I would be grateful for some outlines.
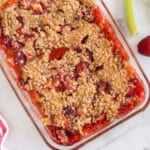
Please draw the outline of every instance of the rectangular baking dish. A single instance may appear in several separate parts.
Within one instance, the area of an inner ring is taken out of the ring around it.
[[[106,7],[103,1],[100,1],[96,0],[93,2],[98,5],[100,9],[106,17],[112,26],[117,36],[124,48],[128,54],[130,63],[136,71],[140,78],[143,82],[143,84],[145,92],[145,97],[142,104],[137,107],[129,113],[121,118],[116,120],[107,126],[102,129],[101,129],[90,135],[78,142],[70,146],[66,146],[60,145],[54,142],[50,137],[48,133],[39,116],[41,116],[36,108],[32,103],[28,95],[18,87],[15,81],[16,76],[12,69],[9,67],[5,59],[6,57],[2,50],[0,51],[0,55],[2,70],[8,81],[23,107],[32,121],[39,132],[41,136],[47,144],[47,145],[53,149],[68,150],[80,148],[82,146],[97,139],[99,137],[103,138],[103,136],[110,132],[111,132],[112,128],[114,131],[116,128],[116,132],[121,132],[121,130],[117,130],[117,126],[121,125],[124,121],[128,120],[135,115],[145,110],[148,105],[150,97],[150,89],[149,84],[147,78],[144,73],[132,51],[125,38],[118,27],[110,13]],[[105,145],[102,142],[100,146]],[[112,137],[111,140],[115,140]],[[124,128],[124,126],[121,127]]]

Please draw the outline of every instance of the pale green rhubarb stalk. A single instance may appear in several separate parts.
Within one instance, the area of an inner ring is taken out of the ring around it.
[[[138,32],[138,30],[135,19],[133,5],[133,0],[125,0],[125,11],[127,23],[131,34],[134,35],[136,35]]]

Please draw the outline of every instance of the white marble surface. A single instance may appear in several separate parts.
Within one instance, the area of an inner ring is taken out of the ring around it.
[[[28,117],[19,103],[15,95],[9,86],[3,75],[1,71],[0,72],[0,111],[6,119],[8,123],[10,130],[10,132],[4,144],[4,150],[50,150],[47,146],[43,141],[36,130]],[[103,150],[150,150],[150,106],[144,113],[142,120],[137,124],[137,127],[125,135],[114,141],[103,148]],[[136,45],[139,40],[148,34],[150,34],[150,22],[146,20],[146,22],[145,19],[147,18],[141,17],[136,17],[138,18],[138,22],[145,22],[147,23],[147,25],[142,23],[139,25],[140,33],[139,35],[133,38],[130,37],[126,29],[124,31],[129,41],[129,42],[135,50],[135,52],[140,62],[150,80],[150,69],[148,69],[150,65],[150,58],[145,57],[138,54],[136,50]],[[117,1],[119,0],[104,0],[108,3],[108,7],[111,8],[113,15],[117,20],[121,19],[123,24],[122,25],[123,27],[127,26],[123,23],[125,23],[123,12],[123,0]],[[100,149],[99,144],[100,141],[97,140],[96,142],[82,148],[82,150],[96,150]],[[141,2],[141,0],[137,0],[137,2]],[[138,6],[136,5],[136,8],[140,7]],[[138,9],[137,12],[138,14]]]

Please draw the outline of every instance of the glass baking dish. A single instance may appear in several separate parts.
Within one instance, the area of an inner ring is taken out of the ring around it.
[[[105,5],[103,1],[95,1],[97,0],[93,1],[99,6],[104,15],[110,23],[112,26],[117,36],[124,48],[128,54],[130,63],[131,63],[133,67],[136,71],[140,78],[143,82],[143,84],[145,92],[145,97],[142,104],[137,107],[129,113],[121,118],[114,121],[110,124],[102,129],[99,130],[91,134],[85,138],[78,142],[70,146],[66,146],[60,145],[54,142],[50,137],[48,133],[39,116],[41,116],[36,108],[32,103],[28,94],[20,89],[17,85],[15,81],[16,76],[12,69],[11,70],[6,61],[6,57],[2,50],[1,52],[0,50],[0,55],[2,70],[8,81],[23,107],[32,121],[39,132],[41,136],[47,144],[50,147],[54,149],[67,150],[75,149],[79,148],[87,143],[95,140],[99,137],[103,138],[104,135],[111,132],[111,130],[115,130],[120,125],[122,125],[121,128],[127,128],[127,126],[123,126],[122,123],[127,120],[145,110],[148,105],[150,96],[150,91],[149,84],[147,78],[144,73],[132,51],[125,38],[118,27],[112,16]],[[121,130],[116,130],[117,133],[122,132]],[[100,146],[104,145],[104,141],[103,143],[102,141]],[[114,140],[113,135],[110,141]]]

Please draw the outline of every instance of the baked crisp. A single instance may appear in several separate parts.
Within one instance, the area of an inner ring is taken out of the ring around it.
[[[122,46],[118,41],[111,27],[102,15],[99,9],[93,4],[92,0],[17,0],[19,1],[0,11],[0,42],[6,54],[8,63],[16,71],[18,84],[23,90],[27,91],[36,107],[38,108],[43,122],[49,131],[52,138],[57,142],[66,145],[71,145],[87,135],[99,129],[132,110],[135,107],[143,100],[143,85],[129,63],[128,57]]]

